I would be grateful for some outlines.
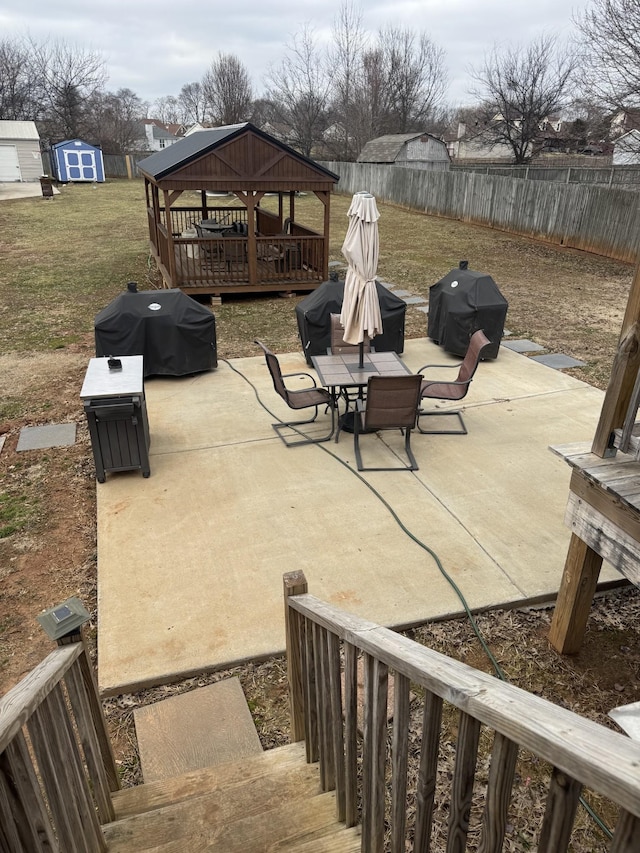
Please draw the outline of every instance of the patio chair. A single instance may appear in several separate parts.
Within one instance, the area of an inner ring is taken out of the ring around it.
[[[340,321],[340,315],[331,313],[330,316],[330,343],[329,354],[335,355],[338,354],[347,354],[352,353],[355,355],[359,355],[359,344],[349,344],[344,339],[344,328]],[[364,352],[367,353],[372,351],[371,343],[369,338],[365,336],[364,345]]]
[[[272,352],[259,339],[253,342],[258,345],[264,353],[267,365],[276,391],[291,409],[298,410],[314,407],[316,412],[310,419],[298,421],[282,422],[272,424],[273,428],[286,446],[295,446],[325,442],[330,440],[333,435],[335,427],[335,413],[336,405],[332,396],[328,390],[318,387],[313,376],[305,372],[282,374],[280,364],[276,355]],[[291,428],[297,431],[299,427],[315,422],[320,406],[328,407],[331,412],[331,427],[328,435],[317,438],[304,437],[300,440],[291,441],[286,439],[282,432],[285,428]],[[284,379],[293,376],[307,376],[313,383],[312,387],[295,390],[287,389]]]
[[[411,431],[416,424],[422,378],[418,374],[404,376],[372,376],[368,380],[366,400],[357,400],[357,409],[354,420],[354,447],[358,471],[418,470],[418,466],[410,446]],[[361,432],[397,429],[404,430],[405,450],[409,464],[391,467],[363,467],[359,443]]]
[[[471,337],[467,351],[462,362],[458,365],[449,365],[433,364],[425,365],[419,369],[418,373],[422,375],[424,371],[431,368],[454,369],[458,366],[458,373],[455,380],[438,379],[432,380],[423,379],[420,393],[421,401],[425,399],[437,399],[449,401],[458,401],[464,398],[468,391],[482,354],[485,348],[492,344],[482,330],[478,330]],[[460,410],[432,411],[424,411],[421,407],[418,414],[418,430],[423,434],[467,434],[467,430]],[[420,423],[421,419],[438,416],[454,416],[458,418],[460,428],[448,430],[424,429]]]

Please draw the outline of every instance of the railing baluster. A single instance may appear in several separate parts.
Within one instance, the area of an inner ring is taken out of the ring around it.
[[[372,816],[373,768],[374,708],[374,658],[366,653],[363,657],[364,684],[363,691],[363,734],[362,757],[362,840],[361,847],[362,853],[371,853],[372,835]]]
[[[44,784],[48,803],[52,814],[56,832],[61,849],[65,853],[84,853],[84,845],[77,824],[77,816],[71,795],[72,781],[68,767],[66,754],[61,746],[58,734],[57,714],[50,695],[45,698],[26,724],[33,749]]]
[[[324,792],[330,790],[327,779],[326,731],[325,725],[326,721],[323,711],[324,698],[323,693],[324,688],[323,681],[322,664],[324,633],[318,624],[314,622],[313,627],[314,669],[316,700],[316,712],[318,732],[318,751],[321,788]]]
[[[343,724],[341,678],[339,639],[334,633],[328,631],[328,653],[331,717],[331,739],[334,761],[337,819],[342,822],[345,820],[346,809],[345,796],[345,768]]]
[[[101,824],[107,823],[115,819],[115,813],[109,791],[109,784],[102,759],[98,740],[84,683],[78,666],[74,664],[66,674],[65,682],[76,722],[95,799]]]
[[[438,757],[443,703],[441,698],[428,691],[425,694],[423,714],[421,753],[416,795],[416,819],[414,839],[414,850],[418,853],[427,853],[430,849],[430,843],[437,775]]]
[[[625,810],[621,810],[616,828],[612,845],[610,849],[610,853],[635,853],[638,849],[638,840],[640,837],[640,818],[636,817]]]
[[[0,843],[0,849],[28,853],[34,853],[59,851],[26,742],[21,731],[0,755],[0,815],[2,819],[2,827],[0,837],[5,846]]]
[[[368,763],[370,779],[369,783],[370,795],[370,805],[367,811],[369,825],[367,853],[381,853],[384,849],[385,762],[386,752],[388,673],[387,666],[373,657],[372,663],[367,669],[370,686],[367,691],[371,706],[365,717],[365,746],[370,756]]]
[[[336,783],[334,753],[332,743],[331,714],[330,678],[329,667],[328,640],[329,632],[322,627],[321,632],[321,689],[320,693],[321,699],[322,730],[324,742],[323,750],[326,766],[325,775],[326,791],[335,790]]]
[[[538,853],[562,853],[567,850],[569,843],[582,788],[581,783],[554,767],[549,785],[545,813],[538,845]]]
[[[410,680],[405,676],[396,673],[394,679],[394,707],[392,753],[392,810],[391,817],[392,837],[391,848],[393,853],[405,853],[406,818],[407,804],[408,737],[409,725],[409,704]]]
[[[485,806],[483,817],[482,835],[478,853],[498,853],[502,851],[505,832],[518,751],[518,745],[503,735],[496,733],[493,746]]]
[[[466,846],[466,841],[469,824],[480,730],[480,722],[464,712],[460,712],[455,764],[452,786],[450,815],[446,851],[450,853],[464,853]]]
[[[345,783],[346,805],[345,822],[348,827],[357,825],[358,819],[357,796],[357,743],[358,727],[357,704],[357,651],[351,643],[345,643],[344,651],[345,707]]]
[[[317,699],[315,651],[313,623],[309,619],[305,619],[304,639],[305,643],[305,703],[306,759],[308,763],[316,763],[319,759],[317,704]]]

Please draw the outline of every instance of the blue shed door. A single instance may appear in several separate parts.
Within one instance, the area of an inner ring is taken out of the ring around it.
[[[98,177],[97,174],[95,151],[91,150],[80,150],[76,151],[65,149],[63,151],[66,170],[68,180],[72,181],[76,180],[83,181],[96,181]]]

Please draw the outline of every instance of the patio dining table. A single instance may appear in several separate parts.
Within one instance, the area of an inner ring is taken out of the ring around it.
[[[320,384],[329,389],[336,403],[343,390],[358,389],[362,398],[370,376],[394,376],[413,375],[411,371],[394,351],[364,353],[363,368],[359,367],[359,352],[330,355],[311,356],[313,366],[317,373]],[[335,441],[339,440],[339,434],[342,429],[348,432],[353,432],[353,413],[346,411],[338,420]]]

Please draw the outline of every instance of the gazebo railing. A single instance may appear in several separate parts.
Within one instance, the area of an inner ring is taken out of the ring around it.
[[[613,853],[632,853],[640,848],[640,744],[547,701],[418,644],[397,633],[347,613],[308,594],[303,572],[284,575],[287,658],[291,711],[292,741],[305,740],[308,763],[319,761],[322,789],[336,791],[337,818],[350,826],[362,823],[362,853],[418,851],[435,850],[434,819],[437,813],[445,821],[447,853],[465,850],[471,821],[480,839],[478,850],[487,853],[501,852],[513,818],[510,809],[514,785],[529,784],[515,774],[521,749],[532,755],[546,788],[545,812],[536,839],[538,853],[564,853],[569,847],[583,785],[619,806],[616,830],[609,848]],[[411,728],[411,752],[417,754],[418,770],[415,781],[409,782],[410,717],[421,720],[418,734]],[[478,773],[479,749],[487,747],[492,734],[490,760],[483,752],[482,773]],[[390,676],[395,684],[391,723],[388,708]],[[447,752],[454,755],[451,775],[441,763]],[[363,689],[359,688],[358,666],[363,669]],[[443,723],[445,711],[450,722],[447,730]]]

